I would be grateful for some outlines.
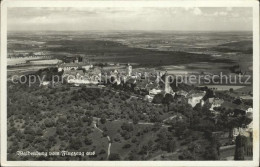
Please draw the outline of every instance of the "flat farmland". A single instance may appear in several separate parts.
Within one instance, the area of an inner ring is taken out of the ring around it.
[[[151,50],[139,48],[133,48],[126,45],[111,41],[94,40],[84,39],[72,40],[49,41],[47,44],[55,44],[60,45],[63,47],[49,48],[45,48],[49,51],[56,52],[61,52],[61,51],[70,53],[81,54],[94,54],[97,56],[91,58],[93,61],[104,58],[106,61],[110,61],[122,63],[137,63],[145,65],[151,65],[155,66],[166,65],[171,65],[184,64],[198,62],[215,62],[232,63],[232,61],[227,59],[221,58],[215,58],[205,54],[197,54],[185,52],[177,51],[163,51]]]

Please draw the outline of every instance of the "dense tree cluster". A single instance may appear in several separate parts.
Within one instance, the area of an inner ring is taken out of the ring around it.
[[[193,109],[185,97],[176,95],[174,98],[171,94],[163,95],[159,94],[154,97],[153,103],[149,103],[138,98],[132,98],[139,95],[130,93],[134,85],[125,88],[112,86],[117,89],[105,88],[105,89],[81,87],[73,87],[67,84],[47,88],[27,87],[24,85],[16,85],[8,83],[7,115],[8,119],[8,141],[20,144],[9,144],[8,151],[10,154],[9,159],[15,159],[15,152],[20,149],[27,150],[51,150],[55,149],[62,150],[96,150],[98,145],[94,133],[92,122],[98,118],[100,125],[104,132],[100,136],[99,140],[103,142],[107,141],[106,137],[111,134],[108,129],[107,124],[111,121],[115,120],[124,122],[118,129],[117,135],[111,136],[111,142],[123,143],[120,148],[131,150],[128,157],[123,157],[116,154],[111,154],[109,160],[130,159],[149,159],[154,152],[158,151],[162,151],[170,153],[175,152],[177,148],[181,148],[180,153],[179,159],[186,159],[190,160],[197,159],[219,159],[219,146],[217,141],[213,141],[211,134],[215,131],[229,131],[231,137],[231,132],[234,127],[239,127],[249,124],[252,120],[243,114],[234,114],[234,110],[221,107],[213,108],[220,113],[217,117],[209,110],[210,104],[206,102],[203,106],[198,104]],[[98,151],[102,153],[100,157],[87,157],[90,159],[106,159],[106,147],[104,143]],[[211,90],[205,88],[207,92],[204,100],[214,96],[228,98],[221,94],[214,95]],[[66,159],[68,157],[38,157],[39,160],[45,159],[58,160]],[[147,134],[157,136],[152,139],[141,141]],[[137,131],[140,123],[148,123],[148,126]],[[58,71],[47,70],[40,73],[56,72]],[[135,151],[141,156],[136,156],[134,152]],[[189,146],[185,149],[181,147]],[[230,101],[237,103],[239,101]],[[80,157],[74,157],[76,160]],[[134,146],[141,145],[137,148]]]

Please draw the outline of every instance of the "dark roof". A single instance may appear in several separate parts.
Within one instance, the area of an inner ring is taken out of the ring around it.
[[[190,97],[205,96],[206,92],[197,90],[191,90],[187,95],[188,99]]]
[[[158,88],[159,85],[155,83],[149,83],[151,84],[147,84],[146,87],[147,89],[151,89]]]

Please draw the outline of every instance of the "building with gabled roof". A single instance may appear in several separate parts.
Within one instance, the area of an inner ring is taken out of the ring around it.
[[[216,98],[212,97],[214,98],[208,98],[207,101],[207,103],[208,101],[211,106],[209,110],[213,111],[215,107],[221,107],[221,106],[224,102],[224,100],[222,99]]]
[[[193,107],[197,106],[195,105],[199,103],[203,104],[203,100],[202,100],[206,93],[206,91],[203,91],[193,90],[189,92],[186,96],[188,99],[188,103]]]
[[[182,96],[186,97],[188,93],[189,92],[187,92],[183,90],[180,90],[176,92],[176,94]]]

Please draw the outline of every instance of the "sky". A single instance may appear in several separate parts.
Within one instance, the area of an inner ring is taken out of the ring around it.
[[[154,7],[116,8],[91,8],[87,7],[81,8],[66,8],[62,7],[58,8],[49,8],[44,7],[38,8],[34,7],[28,8],[21,7],[19,8],[8,8],[7,24],[8,31],[34,31],[38,30],[43,31],[91,31],[130,30],[139,30],[156,31],[160,30],[175,31],[252,31],[253,22],[252,17],[252,8],[240,7],[227,8],[219,7],[183,8],[185,7],[158,8]]]

